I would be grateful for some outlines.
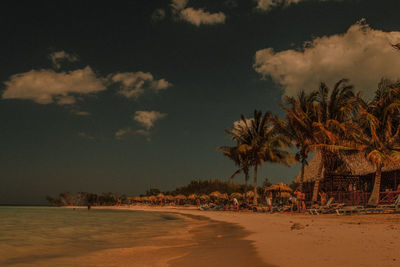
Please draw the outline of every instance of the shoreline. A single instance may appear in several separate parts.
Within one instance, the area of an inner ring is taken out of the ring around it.
[[[251,233],[240,225],[222,220],[215,220],[203,214],[199,214],[188,212],[184,210],[171,208],[167,210],[163,208],[150,210],[123,206],[105,206],[103,207],[92,207],[93,210],[103,209],[127,211],[133,211],[156,212],[166,214],[172,214],[180,217],[189,224],[185,229],[187,240],[191,240],[184,249],[181,246],[180,256],[175,250],[173,257],[166,257],[157,262],[157,266],[239,266],[270,267],[274,266],[264,261],[260,256],[254,243],[251,239],[247,238]],[[191,207],[186,210],[190,211],[197,211]],[[173,248],[164,247],[166,251]],[[68,208],[83,208],[81,207],[65,207]]]
[[[393,214],[377,215],[356,215],[348,216],[326,215],[315,216],[300,214],[267,214],[248,212],[213,211],[201,211],[193,207],[187,208],[166,206],[162,207],[140,206],[132,206],[128,207],[106,207],[111,209],[132,210],[138,210],[142,211],[184,214],[206,217],[211,220],[235,224],[240,226],[249,233],[244,238],[252,242],[259,256],[265,264],[277,266],[366,266],[398,266],[400,262],[400,256],[397,251],[400,246],[400,215]]]

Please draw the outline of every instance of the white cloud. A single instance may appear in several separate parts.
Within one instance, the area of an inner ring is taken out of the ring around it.
[[[161,20],[165,19],[166,15],[166,13],[164,9],[156,9],[152,14],[151,18],[153,22],[161,21]]]
[[[177,11],[181,10],[185,8],[188,2],[188,0],[172,0],[171,2],[171,6],[173,10]]]
[[[119,93],[129,98],[130,97],[136,98],[143,94],[146,90],[150,90],[158,92],[158,91],[168,89],[172,84],[167,81],[163,79],[155,80],[152,74],[139,71],[140,72],[132,72],[120,73],[112,75],[111,80],[116,83],[120,83],[120,89]]]
[[[272,48],[268,48],[257,51],[255,57],[254,69],[264,77],[269,76],[276,82],[282,85],[286,94],[295,95],[299,89],[311,90],[317,88],[318,84],[322,81],[330,85],[332,85],[342,78],[349,78],[351,83],[356,86],[356,90],[364,90],[369,96],[376,88],[377,84],[383,76],[389,79],[396,80],[400,77],[400,53],[390,45],[395,44],[400,42],[400,31],[388,32],[373,29],[362,20],[349,28],[347,32],[330,36],[323,36],[306,43],[304,47],[300,50],[287,50],[279,52],[275,52]]]
[[[78,136],[79,136],[86,139],[92,140],[96,139],[94,137],[84,132],[78,132]]]
[[[205,9],[194,9],[190,7],[184,9],[180,11],[180,16],[182,19],[199,27],[202,24],[206,24],[210,25],[214,24],[223,23],[225,22],[226,18],[225,14],[221,12],[215,13],[210,13],[206,11],[203,10]]]
[[[298,3],[302,0],[257,0],[257,6],[256,8],[263,11],[268,11],[277,6],[289,6],[289,5]]]
[[[129,128],[124,128],[126,129],[118,129],[115,133],[115,138],[120,140],[121,139],[126,135],[129,134],[133,133],[131,132],[133,131]]]
[[[90,112],[84,111],[74,109],[70,111],[72,112],[72,113],[79,116],[89,116],[92,114],[88,113]]]
[[[260,10],[261,11],[269,11],[274,8],[278,6],[285,7],[287,7],[293,4],[298,4],[299,2],[303,2],[306,0],[255,0],[257,3],[256,9]],[[326,2],[330,1],[331,2],[335,1],[337,2],[346,1],[344,0],[315,0],[321,2]]]
[[[9,80],[4,83],[6,88],[2,96],[5,99],[29,99],[41,104],[48,104],[56,102],[60,104],[73,104],[75,101],[74,94],[86,94],[98,92],[106,89],[101,78],[97,77],[91,68],[88,66],[84,68],[68,72],[56,72],[52,70],[45,69],[39,70],[33,70],[11,76]]]
[[[171,6],[173,13],[177,15],[179,18],[199,27],[201,24],[212,25],[212,24],[225,23],[226,16],[223,12],[211,13],[201,8],[199,9],[195,9],[191,7],[186,7],[188,0],[172,0]]]
[[[75,97],[71,96],[61,96],[55,99],[58,99],[56,100],[57,104],[64,105],[68,105],[75,104],[76,102],[76,101]]]
[[[138,122],[147,130],[149,130],[154,127],[155,122],[165,117],[168,114],[157,112],[159,111],[136,111],[134,116],[133,119]]]
[[[246,129],[246,125],[250,128],[252,127],[252,123],[254,120],[254,118],[249,118],[251,119],[245,118],[246,123],[243,120],[235,121],[233,125],[232,132],[237,134],[241,132],[242,132],[243,129]]]
[[[55,68],[58,69],[61,67],[60,62],[65,61],[73,62],[78,61],[78,57],[74,55],[72,55],[62,50],[63,51],[60,51],[54,52],[50,54],[50,58]]]

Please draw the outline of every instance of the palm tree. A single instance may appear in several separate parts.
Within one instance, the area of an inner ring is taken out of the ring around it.
[[[234,140],[238,142],[239,146],[238,147],[241,154],[245,154],[248,158],[251,165],[254,166],[254,193],[253,204],[257,206],[257,178],[258,166],[262,166],[263,161],[275,162],[287,165],[293,161],[291,154],[283,149],[290,145],[290,141],[286,136],[280,135],[278,131],[274,128],[274,123],[277,118],[267,111],[263,116],[261,111],[254,110],[254,117],[250,119],[247,119],[241,114],[241,121],[231,130],[226,132],[231,135]]]
[[[246,153],[241,153],[242,150],[237,146],[233,147],[229,146],[220,146],[216,149],[221,151],[223,155],[234,161],[235,165],[239,167],[239,169],[234,172],[228,179],[227,182],[231,181],[234,177],[235,176],[241,172],[243,172],[245,176],[245,192],[247,192],[247,188],[249,177],[249,169],[251,165],[250,159]],[[245,195],[245,202],[246,200],[246,193]]]
[[[353,122],[353,118],[356,111],[356,100],[353,91],[353,86],[347,84],[347,79],[342,79],[336,83],[331,92],[325,83],[321,83],[317,92],[316,99],[316,119],[313,123],[314,133],[312,148],[321,154],[321,160],[314,186],[312,200],[313,202],[317,201],[319,187],[319,183],[323,175],[322,170],[327,167],[327,163],[331,162],[341,151],[350,150],[354,150],[352,141],[353,137],[353,130],[355,126]]]
[[[302,191],[304,178],[304,169],[307,162],[308,155],[312,150],[312,146],[314,142],[314,130],[313,123],[315,120],[315,108],[314,104],[317,94],[315,91],[308,94],[301,90],[296,97],[285,96],[284,101],[286,105],[280,105],[286,112],[285,120],[276,119],[276,128],[284,135],[288,137],[297,148],[298,150],[295,156],[296,160],[301,163],[300,188]]]
[[[400,131],[400,93],[399,84],[389,85],[384,81],[380,83],[373,100],[368,103],[359,98],[359,102],[360,112],[359,116],[360,128],[360,133],[358,136],[359,149],[374,166],[376,171],[373,190],[367,204],[375,207],[379,202],[379,197],[381,180],[382,168],[386,165],[400,160],[400,141],[399,137]]]

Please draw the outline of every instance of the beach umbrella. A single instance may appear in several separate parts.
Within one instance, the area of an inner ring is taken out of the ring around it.
[[[265,189],[265,191],[270,191],[287,192],[292,192],[292,190],[289,186],[285,184],[280,182],[281,183],[277,183]]]
[[[243,194],[236,192],[235,192],[231,194],[230,197],[232,200],[234,198],[238,199],[242,199],[243,198]]]
[[[210,200],[210,197],[207,195],[204,194],[199,197],[201,200],[207,201]]]
[[[175,199],[184,200],[186,200],[187,197],[185,195],[181,194],[180,194],[176,196],[175,195]]]
[[[212,198],[220,198],[221,193],[219,191],[215,191],[211,193],[208,195]]]
[[[149,201],[153,201],[157,200],[157,197],[153,195],[149,196],[148,199]]]
[[[254,192],[252,191],[247,191],[246,193],[246,197],[251,198],[255,197],[254,196]]]
[[[167,195],[166,194],[165,199],[169,201],[174,200],[174,197],[171,195]]]
[[[141,198],[140,196],[140,199],[142,202],[147,201],[150,199],[146,196],[142,196]]]
[[[190,200],[194,200],[198,198],[199,197],[195,194],[192,194],[188,196],[189,201]]]
[[[279,197],[284,198],[290,198],[291,197],[291,193],[287,192],[280,192]]]
[[[133,200],[137,202],[141,201],[141,198],[137,196],[136,196],[132,198],[134,199]]]
[[[156,197],[159,199],[164,199],[165,197],[165,195],[161,193],[159,193]]]
[[[220,194],[219,198],[222,199],[226,200],[227,198],[228,200],[228,194],[226,193],[222,194]]]

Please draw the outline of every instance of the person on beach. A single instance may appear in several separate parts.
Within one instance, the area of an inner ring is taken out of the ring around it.
[[[294,193],[295,196],[297,201],[296,200],[297,212],[301,212],[301,205],[302,194],[299,188],[298,187]]]
[[[233,198],[233,210],[237,210],[238,212],[239,208],[239,203],[237,199],[235,198]]]
[[[302,212],[306,212],[305,196],[305,194],[303,191],[301,194],[301,204]]]
[[[290,207],[290,211],[293,212],[294,210],[294,205],[297,205],[297,200],[295,196],[291,195],[289,199]]]
[[[266,199],[267,207],[266,214],[268,211],[269,210],[271,214],[273,212],[272,203],[273,199],[272,201],[272,194],[271,192],[267,195]]]
[[[326,195],[325,191],[321,191],[323,192],[319,192],[320,200],[320,205],[323,206],[325,205],[327,197],[327,193]]]

